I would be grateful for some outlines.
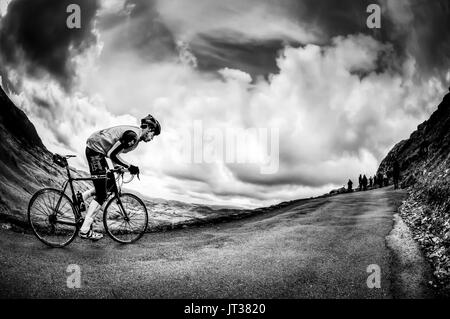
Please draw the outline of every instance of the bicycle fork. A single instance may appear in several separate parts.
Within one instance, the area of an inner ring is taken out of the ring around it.
[[[124,208],[121,200],[120,197],[117,197],[117,202],[121,213],[124,217],[124,219],[127,223],[128,221],[129,223],[130,219],[125,209]]]

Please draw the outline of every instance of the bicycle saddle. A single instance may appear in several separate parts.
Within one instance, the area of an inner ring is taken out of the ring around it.
[[[67,157],[65,156],[60,155],[55,153],[54,155],[53,153],[53,162],[59,166],[64,168],[68,166]]]

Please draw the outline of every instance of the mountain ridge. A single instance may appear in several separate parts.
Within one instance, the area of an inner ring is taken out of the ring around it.
[[[0,86],[0,137],[1,141],[0,148],[0,218],[26,223],[26,210],[29,200],[34,193],[38,190],[45,187],[56,187],[61,186],[66,177],[65,169],[53,164],[52,158],[53,154],[45,147],[34,126],[23,111],[16,107],[4,90]],[[86,173],[71,168],[71,172],[76,176],[86,176]],[[87,184],[80,183],[81,190],[87,189]]]
[[[428,119],[418,125],[417,129],[411,133],[409,138],[399,142],[392,148],[381,162],[378,169],[377,173],[391,172],[395,159],[399,162],[402,176],[402,187],[407,187],[413,185],[416,180],[421,168],[425,166],[429,169],[433,169],[441,162],[447,159],[450,152],[450,93],[447,93],[437,108]]]

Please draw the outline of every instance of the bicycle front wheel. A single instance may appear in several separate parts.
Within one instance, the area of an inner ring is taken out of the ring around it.
[[[66,194],[59,190],[50,188],[46,188],[41,190],[34,194],[30,201],[28,208],[28,221],[34,233],[40,241],[51,247],[63,247],[69,244],[75,237],[77,233],[77,229],[75,211],[72,202]]]
[[[126,244],[134,242],[141,238],[147,229],[148,221],[148,213],[145,205],[139,197],[129,193],[122,193],[120,197],[114,196],[107,204],[104,211],[103,221],[105,230],[111,238],[118,242]]]

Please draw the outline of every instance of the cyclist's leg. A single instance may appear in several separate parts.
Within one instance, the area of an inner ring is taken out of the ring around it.
[[[91,188],[82,193],[83,199],[85,201],[89,198],[95,195],[95,187],[93,188]]]
[[[85,219],[79,233],[85,234],[89,231],[94,220],[96,214],[106,198],[106,183],[104,179],[103,179],[93,181],[95,190],[96,197],[92,200],[87,211]],[[106,169],[107,165],[106,163],[105,156],[86,147],[86,155],[88,162],[91,175],[102,175],[106,174]]]
[[[84,234],[85,233],[87,233],[90,229],[93,222],[96,214],[100,207],[101,207],[99,203],[94,199],[95,200],[92,200],[90,204],[83,223],[82,227],[80,228],[80,232]]]

